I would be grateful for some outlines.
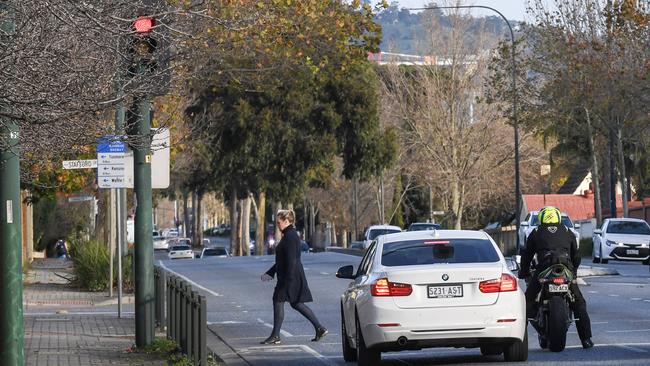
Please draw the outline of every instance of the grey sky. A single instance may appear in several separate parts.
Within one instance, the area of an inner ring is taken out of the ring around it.
[[[525,16],[527,0],[468,0],[463,3],[469,5],[483,5],[492,7],[503,13],[509,20],[525,20]],[[398,0],[400,7],[422,7],[434,1],[432,0]],[[483,11],[481,10],[476,10],[471,13],[478,15],[496,15],[488,10]],[[389,0],[389,3],[393,1]]]

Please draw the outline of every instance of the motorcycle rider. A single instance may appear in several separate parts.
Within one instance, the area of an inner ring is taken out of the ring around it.
[[[537,274],[559,261],[573,271],[574,279],[577,278],[577,271],[581,258],[578,252],[575,237],[567,227],[561,223],[561,213],[556,207],[546,206],[538,214],[540,225],[531,232],[522,251],[521,266],[518,277],[524,279],[530,276],[531,261],[536,253],[538,263]],[[586,306],[586,302],[577,284],[573,280],[569,287],[576,300],[570,304],[576,320],[576,326],[583,348],[587,349],[593,347],[590,321]],[[534,319],[538,311],[536,297],[541,289],[541,284],[535,278],[529,282],[525,294],[527,319]]]

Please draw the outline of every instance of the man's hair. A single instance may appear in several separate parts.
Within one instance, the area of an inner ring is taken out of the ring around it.
[[[295,214],[293,210],[278,210],[276,217],[281,220],[288,220],[291,225],[295,222]]]

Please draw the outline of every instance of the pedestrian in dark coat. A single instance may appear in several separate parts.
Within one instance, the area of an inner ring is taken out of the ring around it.
[[[262,342],[262,344],[281,344],[280,331],[284,316],[284,303],[289,302],[292,307],[311,322],[315,329],[316,335],[312,341],[318,341],[328,333],[327,329],[322,326],[311,309],[304,303],[313,301],[301,261],[301,242],[297,232],[293,225],[295,220],[295,214],[290,210],[279,210],[276,216],[276,223],[282,234],[282,238],[275,248],[276,263],[265,273],[261,277],[262,281],[269,281],[277,274],[277,283],[273,294],[274,324],[272,335]]]

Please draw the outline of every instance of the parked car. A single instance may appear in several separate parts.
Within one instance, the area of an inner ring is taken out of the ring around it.
[[[173,238],[168,238],[167,243],[168,241],[168,249],[166,250],[170,251],[172,247],[181,245],[185,245],[191,247],[192,245],[191,240],[190,238],[186,238],[172,237]]]
[[[152,234],[154,239],[162,237],[161,232],[157,230],[153,230]]]
[[[604,221],[600,229],[594,230],[593,241],[593,249],[592,254],[594,263],[602,263],[606,264],[610,259],[632,261],[642,261],[646,265],[650,263],[650,225],[646,222],[639,219],[623,218],[612,218]]]
[[[366,249],[370,246],[371,242],[381,235],[396,233],[402,232],[401,228],[397,226],[387,225],[373,225],[366,229],[364,235],[363,248]]]
[[[483,355],[504,355],[505,361],[526,361],[528,354],[528,345],[524,294],[495,242],[485,232],[453,230],[407,232],[379,236],[367,250],[355,273],[352,265],[340,267],[336,277],[353,280],[341,297],[341,337],[344,361],[357,361],[361,366],[379,365],[382,352],[410,350],[432,347],[456,347],[479,348]]]
[[[168,255],[169,260],[170,259],[180,259],[184,258],[189,259],[194,259],[194,253],[190,246],[186,245],[177,245],[170,247]]]
[[[539,220],[538,215],[539,211],[530,211],[526,217],[520,224],[519,234],[521,246],[525,246],[526,241],[531,232],[539,225]],[[570,217],[566,213],[562,213],[561,219],[563,224],[568,227],[573,234],[576,238],[576,243],[578,248],[580,245],[580,233],[576,229],[580,229],[580,224],[576,223],[574,224]]]
[[[196,258],[217,257],[224,258],[231,256],[230,255],[226,249],[227,248],[221,247],[213,247],[211,248],[204,248],[201,253],[196,255]]]
[[[439,224],[431,223],[413,223],[408,227],[407,231],[417,231],[434,230],[438,230],[442,228]]]
[[[154,250],[167,250],[169,246],[168,240],[162,236],[158,236],[153,238],[153,246]]]

